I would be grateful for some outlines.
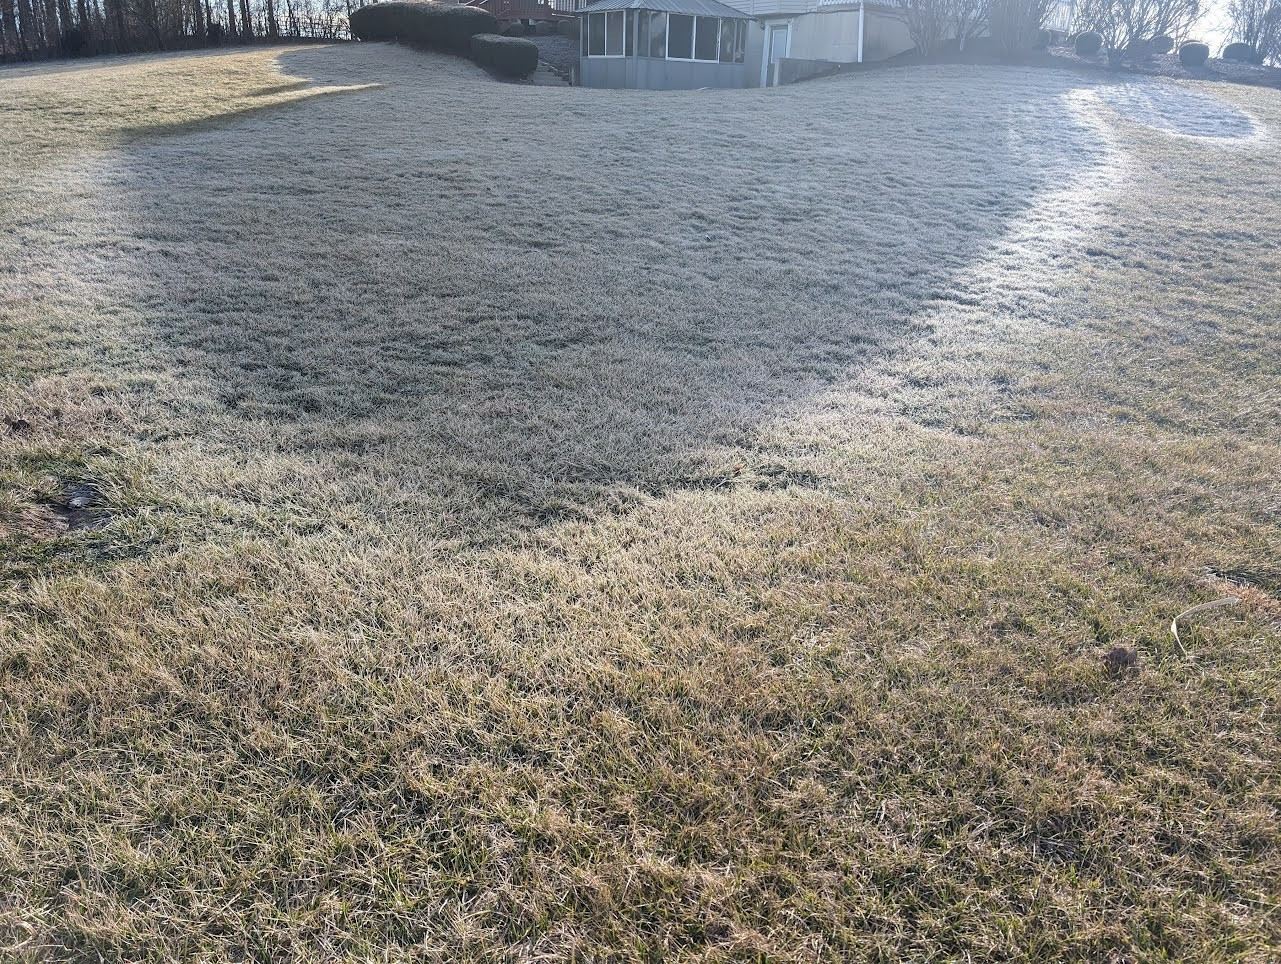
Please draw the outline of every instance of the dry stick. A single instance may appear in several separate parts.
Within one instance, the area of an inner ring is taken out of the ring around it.
[[[1179,636],[1178,625],[1179,621],[1195,614],[1239,603],[1240,599],[1236,597],[1225,597],[1192,607],[1178,614],[1171,623],[1171,630],[1180,651],[1185,658],[1191,658],[1184,647]]]

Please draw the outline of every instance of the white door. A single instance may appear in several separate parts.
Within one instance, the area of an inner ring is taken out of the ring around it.
[[[788,56],[790,43],[790,22],[781,24],[767,24],[766,29],[761,78],[761,86],[768,86],[773,80],[773,63],[782,58]]]

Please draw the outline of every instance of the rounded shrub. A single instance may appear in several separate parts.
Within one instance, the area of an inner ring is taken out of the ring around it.
[[[471,36],[496,31],[499,23],[492,13],[476,7],[405,0],[370,4],[353,11],[350,18],[351,32],[356,39],[367,41],[399,41],[416,45],[462,53],[469,53]]]
[[[1186,42],[1179,47],[1179,60],[1184,67],[1191,69],[1203,67],[1208,61],[1210,49],[1206,44],[1198,42]]]
[[[1255,58],[1255,48],[1247,43],[1241,42],[1238,42],[1227,45],[1223,50],[1222,55],[1222,60],[1244,63],[1253,61]]]
[[[557,25],[557,30],[560,35],[573,38],[579,38],[580,26],[577,20],[560,20]]]
[[[506,77],[523,78],[532,74],[537,67],[539,56],[537,45],[528,39],[488,33],[473,35],[470,39],[471,58],[479,65]]]
[[[1170,37],[1166,35],[1159,35],[1150,41],[1152,51],[1156,54],[1166,54],[1174,49],[1174,40]]]
[[[398,3],[375,3],[358,8],[349,15],[349,26],[353,38],[363,41],[384,41],[398,39],[406,21],[410,15],[406,9],[410,4]]]
[[[1102,48],[1103,42],[1101,35],[1093,31],[1086,31],[1077,36],[1074,43],[1074,48],[1077,55],[1083,57],[1095,57]]]
[[[437,46],[463,53],[470,52],[470,38],[479,33],[486,33],[495,31],[497,27],[497,20],[494,15],[480,8],[466,6],[433,4],[433,15],[438,22],[438,29],[432,29],[433,36],[440,41],[426,41],[430,45]]]
[[[215,22],[208,23],[206,34],[208,43],[213,46],[220,46],[226,41],[226,32],[224,27],[221,23]]]

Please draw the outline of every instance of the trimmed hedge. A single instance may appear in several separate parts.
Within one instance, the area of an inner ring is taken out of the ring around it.
[[[1250,62],[1255,59],[1255,51],[1254,47],[1247,43],[1241,42],[1237,42],[1227,45],[1222,52],[1222,59],[1226,61],[1243,62],[1241,63]]]
[[[539,55],[538,46],[526,38],[503,36],[492,33],[474,34],[470,39],[470,53],[473,61],[504,76],[518,78],[528,77],[538,67]]]
[[[1153,52],[1157,54],[1166,54],[1173,50],[1175,45],[1173,39],[1166,35],[1157,35],[1150,42]]]
[[[352,12],[349,22],[353,36],[362,41],[397,41],[467,54],[470,49],[470,39],[475,34],[496,32],[499,24],[494,15],[480,8],[460,5],[392,0],[364,6]]]
[[[1083,57],[1091,57],[1096,56],[1102,47],[1103,39],[1097,32],[1089,31],[1080,34],[1075,38],[1074,48],[1077,55]]]
[[[1208,61],[1210,50],[1207,44],[1196,42],[1188,42],[1181,45],[1179,49],[1179,61],[1186,68],[1194,68],[1203,67]]]

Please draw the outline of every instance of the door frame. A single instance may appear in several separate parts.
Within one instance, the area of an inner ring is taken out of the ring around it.
[[[790,56],[790,51],[792,35],[792,20],[788,19],[784,21],[764,21],[765,33],[762,58],[760,87],[768,87],[770,80],[769,74],[771,41],[771,31],[778,29],[786,30],[786,37],[783,57]]]

